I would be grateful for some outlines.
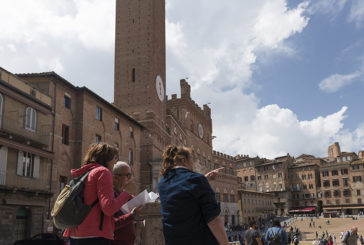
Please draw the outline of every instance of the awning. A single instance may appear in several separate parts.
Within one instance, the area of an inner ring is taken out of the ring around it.
[[[316,210],[316,208],[314,207],[307,207],[309,208],[304,208],[300,210],[303,212],[311,212]]]
[[[312,212],[316,210],[316,208],[314,207],[306,207],[308,208],[294,209],[288,211],[290,212]]]

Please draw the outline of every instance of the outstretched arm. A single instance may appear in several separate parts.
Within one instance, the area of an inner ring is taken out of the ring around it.
[[[208,225],[211,231],[219,243],[221,245],[227,245],[229,244],[226,232],[224,227],[222,218],[219,216],[217,216],[208,223]]]

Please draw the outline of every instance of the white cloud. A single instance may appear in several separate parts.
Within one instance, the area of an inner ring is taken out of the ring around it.
[[[361,27],[363,25],[364,21],[364,1],[360,0],[353,0],[350,11],[350,14],[348,20],[356,23],[357,27]]]
[[[341,88],[350,84],[354,81],[354,79],[358,77],[360,75],[359,71],[354,73],[344,75],[340,74],[334,74],[322,80],[319,84],[319,88],[323,91],[330,93],[336,92],[341,89]]]
[[[230,154],[256,154],[272,157],[288,153],[295,154],[305,153],[322,154],[334,138],[340,137],[354,146],[358,146],[362,139],[363,126],[355,132],[342,131],[346,108],[327,116],[315,118],[309,121],[301,121],[292,110],[274,105],[268,105],[261,107],[259,98],[254,94],[245,92],[252,84],[253,66],[261,57],[262,51],[266,55],[296,55],[294,44],[287,45],[287,40],[294,35],[301,33],[309,23],[307,12],[309,2],[304,0],[295,7],[288,8],[287,1],[281,0],[244,1],[238,0],[229,0],[229,4],[216,0],[205,1],[201,0],[166,0],[167,60],[167,94],[175,93],[178,89],[178,80],[187,76],[192,87],[192,96],[199,104],[211,102],[215,140],[214,145],[215,149]],[[93,0],[60,0],[56,1],[42,0],[3,0],[0,10],[0,65],[12,72],[40,72],[54,70],[77,86],[86,86],[97,92],[107,100],[112,101],[113,66],[115,15],[115,1]],[[332,2],[337,9],[343,8],[346,1],[332,1],[322,0],[322,4]]]

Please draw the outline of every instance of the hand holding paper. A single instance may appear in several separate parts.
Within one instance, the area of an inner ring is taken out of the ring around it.
[[[129,213],[134,208],[145,204],[146,203],[153,202],[159,197],[158,194],[157,194],[153,192],[148,193],[147,190],[144,190],[144,191],[140,193],[128,202],[124,204],[121,208],[121,211],[125,213]]]

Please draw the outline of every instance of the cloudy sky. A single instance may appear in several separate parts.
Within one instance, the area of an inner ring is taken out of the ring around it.
[[[364,0],[227,0],[166,0],[167,94],[179,93],[179,79],[188,77],[194,100],[201,106],[208,103],[212,109],[214,144],[214,149],[229,154],[247,154],[271,158],[289,153],[295,156],[305,153],[320,156],[327,156],[327,146],[336,141],[340,142],[342,151],[364,151]],[[112,103],[113,99],[115,0],[1,0],[0,17],[0,66],[14,73],[54,71],[77,86],[87,86]]]

